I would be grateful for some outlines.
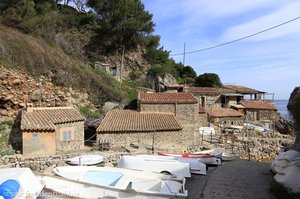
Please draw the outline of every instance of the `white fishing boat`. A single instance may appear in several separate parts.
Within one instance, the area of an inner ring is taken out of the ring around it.
[[[181,162],[177,161],[173,159],[165,159],[149,158],[133,156],[125,155],[120,158],[120,159],[117,164],[117,167],[122,168],[139,170],[144,171],[149,171],[153,172],[171,174],[175,176],[180,178],[187,177],[191,177],[191,172],[189,163]]]
[[[155,199],[172,198],[187,198],[187,190],[185,190],[185,178],[175,178],[171,176],[157,173],[118,168],[108,167],[82,166],[78,166],[76,167],[55,167],[54,172],[65,179],[66,181],[54,179],[44,178],[47,187],[57,192],[66,194],[71,193],[75,195],[95,194],[95,195],[85,195],[89,198],[94,198],[93,196],[97,195],[97,198],[125,198],[142,199],[151,198]],[[76,188],[72,188],[73,184]],[[81,186],[86,188],[80,188]],[[70,186],[66,185],[70,184]]]
[[[208,166],[217,166],[222,164],[222,162],[221,158],[213,156],[214,155],[206,154],[195,154],[185,153],[179,154],[175,153],[163,152],[157,152],[157,154],[164,156],[169,156],[181,158],[185,158],[196,159],[200,160],[200,161]]]
[[[33,199],[38,197],[40,193],[44,186],[36,177],[33,173],[29,168],[6,168],[4,169],[0,169],[0,198],[19,198],[17,199],[33,198]]]
[[[78,156],[71,158],[67,159],[66,162],[67,164],[74,165],[95,165],[100,163],[104,161],[104,157],[100,155],[80,155],[82,156]]]
[[[220,149],[207,149],[209,150],[205,150],[194,152],[193,155],[211,155],[216,157],[221,158],[222,161],[231,161],[237,158],[237,155],[229,153],[227,153]]]
[[[161,161],[162,163],[163,164],[165,160],[170,161],[178,162],[187,163],[189,164],[191,173],[194,174],[199,174],[206,175],[206,171],[207,169],[206,165],[199,160],[198,159],[184,158],[178,158],[169,156],[151,155],[137,155],[132,157],[141,158],[142,158],[145,160]],[[144,166],[146,166],[149,164],[145,163],[148,164]]]
[[[223,152],[223,150],[219,149],[206,149],[208,150],[204,150],[193,152],[193,154],[204,155],[211,155],[217,157],[221,157]]]
[[[224,152],[223,152],[220,158],[223,160],[221,161],[231,161],[236,159],[237,157],[237,155],[235,154]]]

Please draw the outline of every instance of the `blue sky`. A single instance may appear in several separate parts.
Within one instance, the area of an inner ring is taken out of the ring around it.
[[[244,0],[242,1],[234,0],[142,0],[146,10],[153,14],[153,20],[156,25],[154,34],[161,35],[161,45],[172,54],[183,53],[184,42],[186,46],[186,52],[193,51],[212,46],[240,38],[263,30],[300,16],[300,1],[290,0]],[[242,85],[259,90],[271,93],[275,93],[275,99],[288,99],[291,93],[296,86],[300,86],[300,19],[299,19],[285,25],[253,37],[231,44],[221,47],[209,50],[191,54],[186,54],[185,59],[185,65],[192,66],[198,75],[205,73],[214,73],[218,74],[223,84],[229,84]],[[183,55],[171,57],[178,62],[183,62]]]

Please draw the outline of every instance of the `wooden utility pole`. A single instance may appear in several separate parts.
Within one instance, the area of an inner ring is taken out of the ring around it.
[[[122,45],[122,56],[121,60],[120,75],[120,85],[122,82],[122,72],[124,65],[124,61],[125,47],[126,46]]]
[[[183,60],[183,66],[185,66],[185,46],[186,46],[184,42],[184,47]]]

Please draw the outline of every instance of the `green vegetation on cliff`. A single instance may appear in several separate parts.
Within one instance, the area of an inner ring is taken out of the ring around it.
[[[94,62],[110,60],[113,56],[120,57],[117,61],[113,59],[112,63],[119,63],[121,58],[123,49],[125,49],[125,56],[134,51],[150,66],[141,72],[132,68],[127,79],[138,80],[146,75],[154,77],[163,76],[168,73],[173,75],[179,83],[195,83],[196,74],[191,66],[185,66],[181,63],[177,63],[170,57],[169,52],[160,46],[160,36],[153,35],[154,25],[151,14],[145,10],[144,6],[140,0],[128,0],[122,1],[114,0],[16,0],[1,0],[0,5],[0,63],[8,67],[21,68],[30,74],[37,77],[42,75],[50,77],[55,84],[72,87],[87,91],[95,104],[100,105],[107,101],[131,101],[136,95],[131,86],[125,84],[121,86],[111,77],[94,66]]]

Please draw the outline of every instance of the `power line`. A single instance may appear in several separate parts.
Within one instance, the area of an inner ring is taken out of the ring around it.
[[[213,46],[204,48],[197,50],[181,53],[179,53],[171,55],[169,56],[176,56],[181,55],[190,54],[194,53],[208,50],[216,48],[227,45],[233,43],[249,38],[260,34],[271,30],[279,27],[294,21],[300,19],[300,15],[299,17],[297,17],[282,23],[271,27],[255,33],[251,34],[247,36],[243,37],[227,42],[223,43]]]

